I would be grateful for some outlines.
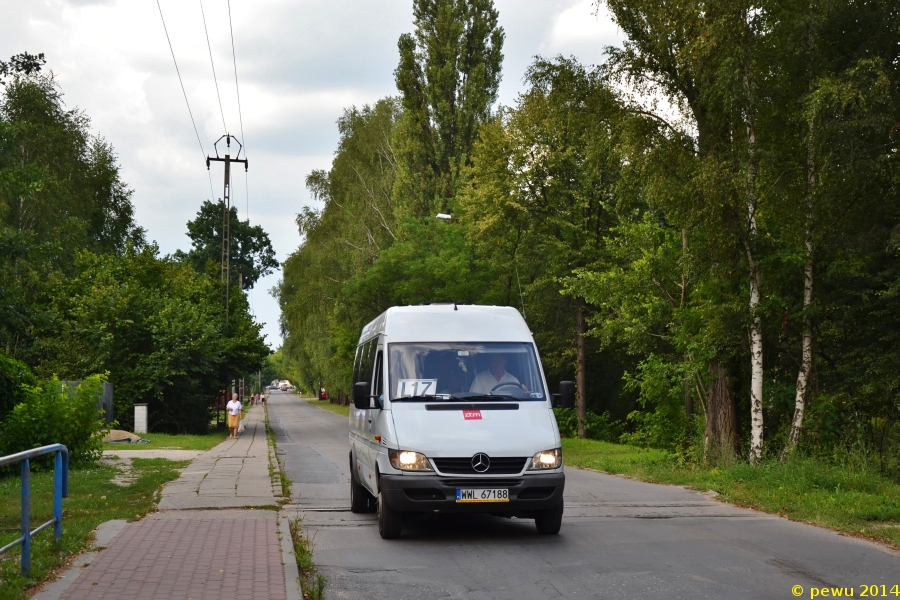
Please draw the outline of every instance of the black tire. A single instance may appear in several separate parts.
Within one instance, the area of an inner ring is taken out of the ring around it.
[[[351,479],[350,484],[350,494],[351,512],[356,513],[366,513],[371,512],[374,504],[374,499],[369,491],[358,482],[358,472],[354,467],[351,453],[350,458]]]
[[[383,494],[379,492],[377,499],[378,526],[380,535],[383,539],[396,539],[400,537],[402,526],[402,513],[390,507],[384,500]]]
[[[356,513],[365,513],[370,511],[370,493],[357,482],[355,477],[351,476],[350,488],[351,512]]]
[[[539,512],[535,519],[535,524],[539,534],[548,535],[554,535],[558,534],[561,528],[562,518],[564,510],[564,505],[562,501],[557,507]]]

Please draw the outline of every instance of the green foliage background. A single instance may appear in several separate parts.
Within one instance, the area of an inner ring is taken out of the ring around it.
[[[67,446],[70,461],[75,464],[93,462],[100,458],[102,451],[102,429],[106,426],[100,415],[97,398],[102,391],[103,377],[93,376],[84,380],[76,387],[69,387],[54,377],[38,386],[24,388],[24,400],[16,405],[0,424],[0,455],[11,454],[47,445],[59,443]],[[53,457],[49,456],[33,461],[38,464],[52,465]]]
[[[148,403],[151,431],[206,433],[211,405],[230,379],[259,370],[269,352],[235,279],[230,301],[228,324],[224,321],[224,286],[217,271],[206,276],[206,257],[219,255],[221,243],[211,222],[215,204],[198,204],[199,216],[189,224],[193,243],[191,253],[162,257],[135,221],[130,188],[121,180],[114,148],[90,130],[90,120],[81,110],[67,108],[52,72],[44,69],[44,57],[24,54],[0,65],[0,278],[0,417],[10,437],[3,440],[17,446],[70,439],[61,427],[81,421],[49,400],[56,379],[92,381],[101,372],[114,384],[116,416],[121,427],[132,428],[134,403]],[[246,272],[248,286],[277,265],[266,232],[235,220],[240,239],[233,247],[233,262]],[[35,437],[28,437],[22,424],[31,419]],[[24,390],[45,389],[45,397]],[[31,372],[48,383],[37,384]],[[88,458],[93,450],[77,451]]]
[[[829,461],[852,455],[871,467],[900,478],[900,380],[898,236],[900,229],[900,132],[900,28],[894,3],[799,2],[716,3],[610,0],[603,2],[627,38],[600,67],[586,67],[573,58],[536,58],[526,76],[526,89],[511,107],[494,106],[504,37],[492,3],[472,0],[438,3],[415,0],[415,32],[399,38],[398,97],[346,111],[338,123],[340,141],[330,170],[313,172],[306,181],[321,208],[305,208],[297,218],[302,244],[286,262],[279,294],[285,340],[283,361],[300,382],[322,379],[335,397],[347,392],[353,351],[362,326],[391,305],[449,301],[511,305],[521,309],[535,336],[552,390],[558,380],[575,378],[575,307],[583,301],[588,319],[585,394],[590,435],[669,449],[692,457],[703,456],[705,413],[716,367],[723,369],[741,448],[750,445],[750,326],[759,317],[764,359],[764,454],[773,457],[785,446],[793,417],[804,322],[815,339],[800,450]],[[760,305],[751,308],[748,282],[753,257],[761,278]],[[814,274],[813,301],[805,306],[802,285],[807,264]],[[474,72],[482,95],[470,96],[460,87]],[[559,415],[564,432],[572,431],[571,415]],[[450,223],[433,218],[439,211],[453,214]],[[653,98],[664,98],[671,108],[662,111]],[[692,397],[694,412],[685,412],[685,396]],[[748,207],[752,207],[756,230],[748,226]]]

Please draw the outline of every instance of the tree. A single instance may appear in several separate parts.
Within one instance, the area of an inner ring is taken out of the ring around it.
[[[896,8],[882,2],[857,4],[820,0],[776,5],[783,26],[775,31],[783,44],[804,49],[793,58],[795,110],[793,118],[802,134],[803,145],[795,151],[804,154],[801,167],[806,174],[803,201],[801,252],[803,295],[801,321],[801,349],[791,425],[781,457],[784,461],[799,443],[814,372],[813,353],[815,346],[829,347],[814,338],[822,331],[822,310],[828,303],[830,265],[843,263],[846,255],[858,247],[859,236],[894,220],[893,190],[882,168],[890,161],[892,143],[885,144],[895,126],[897,107],[888,90],[897,85],[897,69],[886,66],[897,56],[896,41],[900,35],[896,19]],[[881,250],[867,256],[872,257],[889,250],[890,242],[883,239]],[[870,285],[881,279],[871,272]]]
[[[699,3],[695,0],[606,0],[627,40],[601,69],[589,70],[572,59],[536,60],[516,105],[491,115],[502,37],[493,8],[485,2],[416,2],[416,33],[400,38],[401,60],[396,73],[401,98],[347,111],[339,122],[341,141],[330,169],[311,173],[306,183],[323,208],[303,210],[297,220],[304,243],[288,260],[280,287],[285,362],[300,381],[321,380],[339,395],[349,389],[352,357],[361,327],[390,305],[452,300],[515,306],[522,311],[538,342],[548,379],[578,379],[580,434],[589,411],[612,410],[627,441],[677,450],[689,460],[696,444],[708,461],[728,463],[739,452],[755,464],[780,452],[785,460],[796,447],[830,461],[852,452],[865,464],[876,456],[884,473],[896,468],[900,395],[896,365],[900,358],[900,272],[897,268],[900,192],[897,122],[900,80],[897,3],[789,0]],[[478,103],[463,90],[476,76],[464,65],[472,47],[485,67]],[[647,98],[665,98],[675,110],[664,112]],[[434,220],[435,211],[453,212],[450,223]]]
[[[578,433],[583,438],[586,415],[586,339],[588,308],[582,294],[573,294],[570,300],[560,295],[562,282],[580,268],[601,261],[606,237],[615,222],[616,188],[621,167],[616,138],[622,108],[614,92],[574,60],[560,58],[554,61],[537,60],[525,76],[531,86],[514,107],[493,123],[484,126],[472,160],[471,181],[462,201],[466,221],[475,233],[499,248],[512,264],[505,265],[508,283],[520,264],[527,275],[526,281],[535,292],[542,287],[552,290],[557,308],[564,307],[571,316],[571,334],[564,334],[576,366]],[[537,317],[533,306],[531,323]]]
[[[607,5],[629,38],[623,50],[611,52],[610,73],[643,89],[663,92],[692,120],[696,130],[697,168],[694,175],[698,197],[682,206],[668,206],[667,219],[681,226],[687,241],[693,224],[701,223],[705,235],[712,234],[718,239],[709,249],[718,250],[712,264],[733,260],[737,250],[742,254],[749,290],[745,315],[751,371],[749,391],[751,423],[750,459],[755,462],[761,460],[763,439],[763,351],[760,217],[772,211],[759,203],[770,198],[759,194],[765,172],[761,174],[760,113],[771,106],[762,94],[761,82],[770,71],[759,56],[765,13],[749,3],[715,3],[706,7],[690,0],[662,4],[653,0],[608,0]]]
[[[358,275],[365,273],[396,240],[399,225],[392,195],[396,170],[396,158],[392,142],[395,125],[400,113],[399,102],[387,97],[372,106],[347,109],[338,122],[340,142],[330,169],[313,171],[307,178],[307,185],[314,197],[325,205],[320,211],[304,208],[297,218],[299,232],[303,239],[302,245],[285,261],[283,279],[275,291],[282,309],[282,329],[285,339],[283,352],[289,364],[295,365],[300,381],[324,380],[336,394],[349,390],[353,356],[360,328],[374,316],[371,306],[349,305],[354,300],[345,291],[345,286]]]
[[[7,353],[34,365],[38,358],[30,354],[34,327],[40,324],[44,314],[39,305],[44,285],[50,274],[58,270],[71,271],[77,252],[85,248],[98,252],[123,253],[128,245],[139,247],[144,243],[144,231],[135,222],[131,191],[121,179],[114,150],[101,138],[91,133],[89,118],[77,109],[67,109],[52,73],[43,71],[44,56],[24,53],[0,65],[0,77],[3,87],[0,97],[0,276],[5,284],[0,287],[0,338]]]
[[[36,382],[32,373],[24,363],[0,354],[0,422],[2,422],[7,413],[26,397],[24,386],[29,385],[33,386]]]
[[[29,75],[39,72],[46,63],[43,52],[33,56],[28,51],[20,54],[12,56],[9,62],[0,61],[0,83],[3,83],[3,78],[18,74]]]
[[[55,238],[64,228],[73,232],[66,235],[82,247],[105,251],[123,251],[127,243],[143,244],[143,230],[136,226],[130,190],[120,179],[114,151],[104,140],[91,134],[89,117],[77,109],[66,110],[53,74],[41,72],[39,63],[13,58],[10,63],[19,67],[5,83],[0,108],[0,218],[5,226],[19,232],[35,232],[38,242]]]
[[[42,377],[56,375],[66,379],[81,379],[93,373],[107,372],[116,389],[116,415],[123,427],[131,426],[133,403],[147,402],[151,431],[206,433],[209,421],[209,408],[227,379],[260,369],[269,352],[260,334],[261,326],[253,322],[244,294],[233,295],[229,323],[226,329],[220,298],[221,287],[217,279],[196,273],[190,266],[159,256],[153,245],[139,251],[130,249],[122,256],[83,252],[77,257],[75,274],[53,276],[50,282],[48,319],[39,332],[36,350],[41,359],[36,371]]]
[[[690,170],[665,177],[672,183],[662,186],[647,179],[642,186],[651,208],[659,211],[666,222],[681,230],[695,278],[690,304],[714,290],[722,308],[715,320],[705,319],[703,342],[709,365],[750,361],[749,380],[731,365],[728,375],[750,399],[750,460],[761,460],[764,440],[784,437],[786,453],[796,444],[803,421],[812,370],[813,331],[829,331],[825,321],[815,324],[828,303],[812,296],[813,264],[820,271],[818,289],[825,294],[828,276],[845,257],[858,251],[859,266],[880,253],[861,249],[859,236],[892,222],[893,193],[880,166],[890,161],[879,149],[893,147],[886,140],[890,109],[885,94],[897,72],[884,67],[896,58],[896,8],[882,2],[864,3],[816,2],[698,3],[691,0],[661,3],[654,0],[607,0],[607,4],[628,38],[622,50],[612,50],[608,73],[638,90],[662,92],[682,114],[684,122],[669,128],[673,140],[687,132],[694,139]],[[793,416],[787,430],[780,428],[784,407],[779,402],[793,386]],[[678,186],[691,190],[691,196],[656,194],[659,188],[674,191]],[[790,337],[800,338],[801,358],[791,351]],[[766,353],[766,397],[763,391],[763,349]],[[743,333],[749,341],[740,351],[735,344]],[[776,419],[764,433],[762,416]],[[869,203],[879,197],[878,208]]]
[[[243,276],[243,289],[252,289],[259,279],[271,273],[280,266],[277,260],[268,235],[260,225],[251,226],[248,221],[240,221],[237,216],[237,209],[232,205],[230,216],[231,269],[232,277]],[[190,262],[199,273],[205,273],[210,261],[216,264],[217,269],[221,262],[222,250],[222,216],[225,204],[221,201],[215,204],[209,201],[204,201],[195,219],[187,223],[188,235],[192,242],[192,249],[186,253],[178,250],[174,255],[176,259]]]
[[[402,34],[398,42],[400,62],[394,74],[404,110],[398,133],[399,173],[395,195],[411,216],[432,216],[437,211],[446,212],[452,209],[462,170],[468,163],[479,126],[490,118],[491,107],[496,100],[501,75],[502,51],[505,33],[497,24],[498,16],[491,0],[414,0],[415,34]]]

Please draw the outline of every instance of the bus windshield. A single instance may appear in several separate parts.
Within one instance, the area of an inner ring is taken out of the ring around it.
[[[529,343],[490,342],[478,343],[445,343],[430,342],[426,343],[389,343],[389,357],[390,397],[392,401],[441,400],[447,401],[458,400],[474,401],[485,400],[524,400],[539,401],[547,399],[533,345]]]

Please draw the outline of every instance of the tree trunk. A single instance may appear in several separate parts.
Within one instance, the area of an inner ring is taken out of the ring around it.
[[[685,413],[689,420],[692,418],[694,413],[693,400],[691,389],[691,377],[686,374],[684,378],[684,397]]]
[[[689,246],[687,228],[682,228],[682,253],[681,294],[679,308],[684,309],[687,299],[687,254]],[[691,389],[691,376],[686,368],[684,376],[684,400],[685,412],[689,422],[688,427],[689,435],[692,431],[691,422],[694,412],[693,401]],[[691,358],[689,353],[685,352],[684,356],[685,366],[689,363]]]
[[[748,256],[750,263],[750,310],[752,317],[749,335],[751,360],[751,441],[749,458],[752,464],[756,464],[762,459],[763,437],[763,416],[762,405],[764,372],[763,367],[763,344],[761,328],[761,318],[757,312],[760,302],[760,280],[759,265],[752,253],[748,248]]]
[[[745,65],[744,86],[748,101],[747,117],[748,155],[746,202],[748,219],[745,246],[749,266],[750,308],[751,322],[749,336],[751,363],[751,439],[749,457],[751,464],[756,464],[762,459],[763,439],[763,413],[762,409],[763,387],[763,343],[761,327],[761,318],[758,312],[761,298],[760,265],[754,249],[757,232],[756,214],[757,206],[756,190],[758,169],[758,144],[755,127],[755,105],[748,71],[750,67]]]
[[[576,407],[578,422],[578,437],[582,439],[586,437],[585,431],[586,415],[586,407],[585,386],[586,382],[585,367],[585,335],[586,331],[585,324],[585,308],[583,298],[576,298],[576,327],[575,327],[576,339]]]
[[[795,406],[790,433],[786,444],[781,455],[781,460],[785,461],[798,444],[803,423],[809,378],[812,366],[812,329],[809,314],[804,314],[803,319],[802,350],[801,364],[796,385]],[[804,268],[804,312],[808,311],[812,302],[813,292],[813,269],[811,256]],[[811,255],[813,245],[807,240],[807,251]]]
[[[704,449],[707,459],[714,463],[725,462],[730,462],[739,451],[738,441],[737,418],[734,400],[730,391],[728,373],[717,361],[710,366],[710,371],[713,381],[710,386],[704,440]]]
[[[816,185],[816,178],[814,148],[814,125],[811,120],[809,124],[807,151],[807,199],[805,232],[806,262],[804,268],[804,285],[802,349],[801,364],[796,385],[795,406],[790,433],[786,444],[781,453],[780,460],[785,461],[798,444],[805,412],[805,405],[809,378],[812,366],[812,330],[809,312],[813,298],[813,245],[812,228],[814,200],[813,196]]]

